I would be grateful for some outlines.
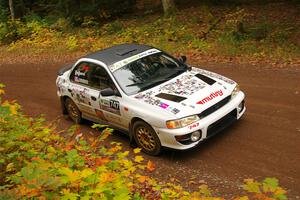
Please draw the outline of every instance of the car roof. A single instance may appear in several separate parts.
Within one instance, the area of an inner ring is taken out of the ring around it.
[[[104,63],[108,66],[113,64],[117,62],[135,55],[141,53],[145,51],[154,48],[152,47],[147,45],[135,44],[121,44],[119,45],[118,45],[101,50],[98,51],[84,56],[84,58],[88,58],[100,61]]]

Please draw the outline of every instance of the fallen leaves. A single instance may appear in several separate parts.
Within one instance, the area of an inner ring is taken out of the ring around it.
[[[138,180],[140,183],[144,183],[149,177],[145,176],[139,176]]]
[[[98,157],[100,158],[96,158],[95,161],[95,166],[100,166],[104,165],[112,160],[109,159],[111,158],[105,157]]]
[[[141,156],[135,156],[135,157],[134,161],[138,163],[140,163],[145,159]]]
[[[141,152],[141,148],[136,148],[133,150],[135,154],[136,154]]]
[[[146,165],[147,170],[151,172],[155,170],[155,164],[151,161],[149,160],[147,163],[147,167]]]

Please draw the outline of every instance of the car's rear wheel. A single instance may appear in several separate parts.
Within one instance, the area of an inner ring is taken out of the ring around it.
[[[161,151],[161,144],[159,139],[152,127],[148,124],[142,121],[138,121],[134,123],[133,128],[134,138],[138,146],[146,153],[152,155],[158,155]]]
[[[65,105],[68,115],[76,124],[80,124],[82,120],[81,113],[76,104],[69,98],[68,97],[65,101]]]

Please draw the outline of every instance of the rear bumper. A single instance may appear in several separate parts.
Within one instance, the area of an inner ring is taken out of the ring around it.
[[[189,126],[182,128],[178,129],[154,128],[161,142],[162,146],[174,149],[184,150],[189,149],[195,146],[200,142],[213,136],[221,131],[226,128],[237,120],[244,114],[246,108],[244,105],[242,110],[240,112],[238,108],[240,104],[244,104],[244,100],[245,96],[243,92],[239,92],[236,96],[231,99],[228,103],[209,115],[198,121]],[[179,142],[175,139],[175,136],[188,134],[195,131],[201,131],[201,139],[195,142],[187,144],[183,144]]]

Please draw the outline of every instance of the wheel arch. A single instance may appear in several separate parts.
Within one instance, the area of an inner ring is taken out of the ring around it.
[[[156,142],[155,152],[145,152],[147,153],[154,156],[159,155],[159,152],[160,154],[162,148],[161,141],[157,132],[153,126],[146,121],[139,117],[135,117],[131,119],[130,125],[130,129],[129,133],[130,137],[130,141],[133,142],[139,146],[138,141],[136,141],[136,138],[134,134],[134,124],[139,121],[140,122],[145,123],[145,125],[148,125],[150,129],[152,129],[154,136]]]
[[[130,142],[136,142],[134,141],[133,132],[133,127],[134,123],[138,121],[142,121],[146,123],[150,126],[152,127],[150,124],[141,118],[139,117],[133,117],[130,122],[129,127],[129,132]]]
[[[70,98],[71,99],[69,96],[65,95],[64,96],[60,96],[61,107],[62,111],[63,114],[66,115],[68,114],[65,104],[66,99]]]

